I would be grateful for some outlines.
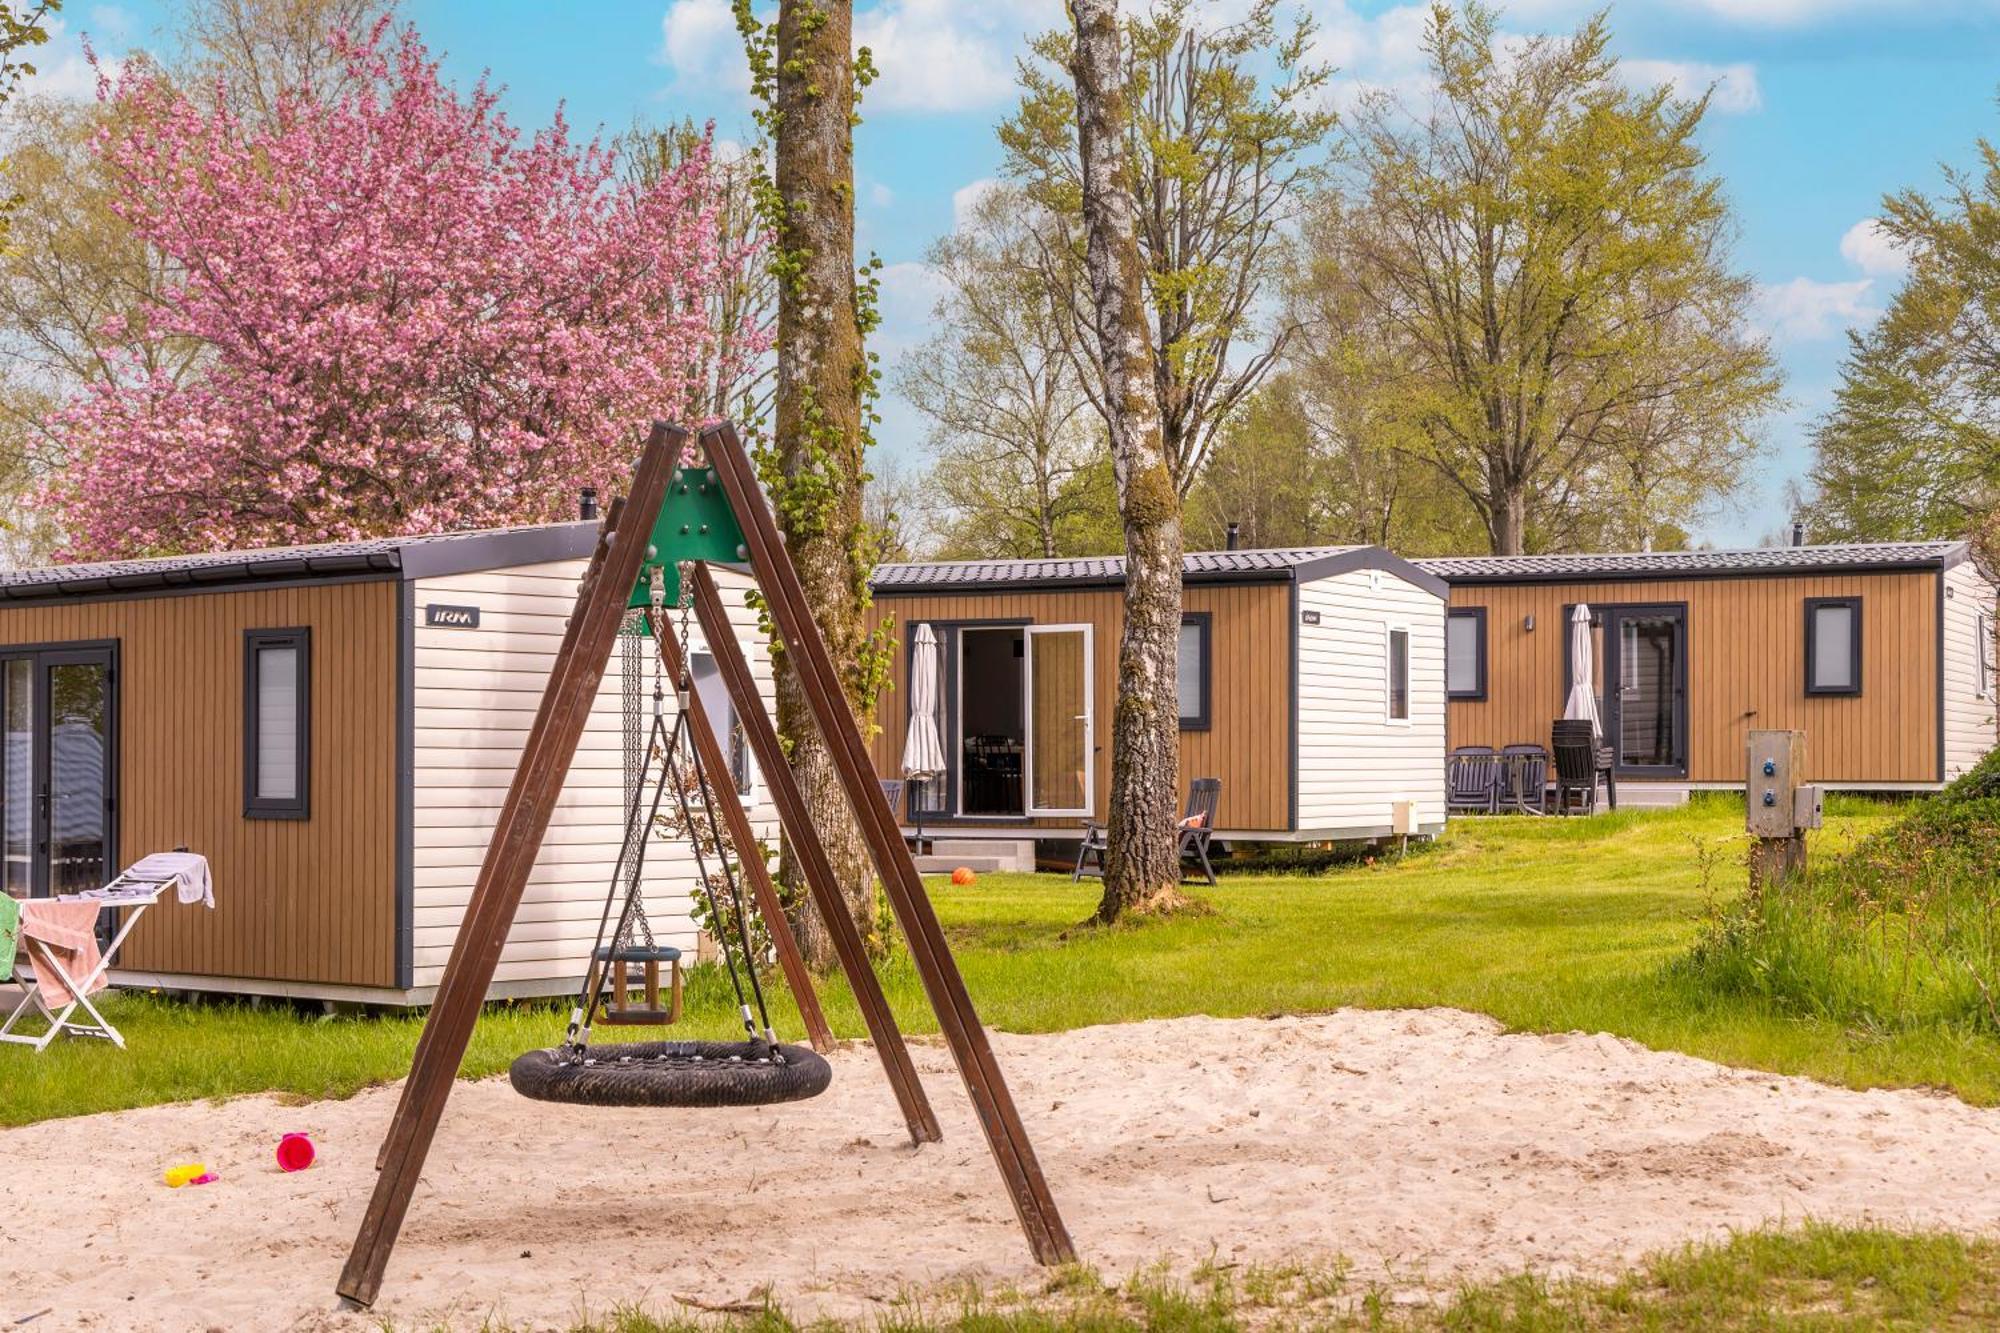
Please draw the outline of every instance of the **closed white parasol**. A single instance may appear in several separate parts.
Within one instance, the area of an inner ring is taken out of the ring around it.
[[[901,767],[906,780],[925,782],[944,774],[945,762],[937,720],[939,658],[935,636],[929,624],[918,624],[914,635],[910,682],[910,713]]]
[[[1564,719],[1587,719],[1592,723],[1594,737],[1602,743],[1603,731],[1593,687],[1594,676],[1592,655],[1591,614],[1587,605],[1579,604],[1573,610],[1570,644],[1571,687],[1563,713]]]

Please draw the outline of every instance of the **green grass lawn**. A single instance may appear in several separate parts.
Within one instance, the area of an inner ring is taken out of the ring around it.
[[[1339,1265],[1310,1268],[1205,1267],[1188,1274],[1150,1273],[1111,1287],[1087,1270],[1069,1272],[1034,1290],[967,1291],[899,1300],[877,1319],[853,1323],[797,1322],[779,1307],[713,1316],[682,1310],[630,1309],[574,1327],[573,1333],[845,1333],[1231,1333],[1254,1329],[1312,1329],[1335,1333],[1665,1333],[1669,1330],[1780,1330],[1991,1329],[2000,1319],[2000,1247],[1951,1236],[1809,1225],[1794,1230],[1749,1232],[1720,1245],[1690,1246],[1656,1256],[1613,1281],[1552,1281],[1531,1274],[1464,1286],[1436,1302],[1400,1303],[1378,1288],[1356,1288]]]
[[[1231,876],[1207,896],[1213,912],[1107,930],[1075,927],[1090,914],[1096,887],[1059,876],[993,875],[966,889],[928,880],[981,1014],[994,1027],[1029,1032],[1188,1014],[1239,1016],[1363,1006],[1453,1006],[1490,1014],[1516,1030],[1605,1030],[1660,1048],[1856,1086],[1940,1085],[1982,1105],[2000,1102],[2000,1041],[1938,1027],[1883,1034],[1783,1016],[1754,999],[1718,998],[1667,969],[1694,939],[1707,895],[1739,892],[1741,804],[1715,799],[1670,812],[1626,812],[1569,820],[1516,818],[1456,821],[1437,849],[1315,876]],[[301,1018],[289,1009],[183,1005],[132,994],[111,1000],[131,1050],[68,1041],[40,1056],[0,1049],[0,1124],[173,1100],[269,1089],[305,1097],[340,1096],[405,1073],[418,1028],[415,1019]],[[520,1051],[558,1038],[562,1013],[546,1005],[497,1006],[483,1018],[465,1067],[474,1076],[500,1071]],[[728,1035],[732,1023],[726,986],[717,975],[695,977],[685,1035]],[[884,984],[909,1030],[934,1030],[913,971],[901,958],[884,967]],[[1825,852],[1883,824],[1889,809],[1845,801],[1815,838]],[[844,985],[833,980],[823,996],[837,1032],[864,1031]]]

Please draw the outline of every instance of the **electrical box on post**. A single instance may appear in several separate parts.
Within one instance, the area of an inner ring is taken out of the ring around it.
[[[1823,824],[1823,790],[1818,784],[1804,784],[1796,787],[1794,822],[1796,829],[1820,829]]]
[[[1788,838],[1799,828],[1797,799],[1805,760],[1805,733],[1798,730],[1753,730],[1748,735],[1746,800],[1748,833],[1761,838]]]

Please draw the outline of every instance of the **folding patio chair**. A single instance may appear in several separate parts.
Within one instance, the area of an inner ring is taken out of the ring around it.
[[[93,1003],[92,994],[110,968],[117,951],[142,916],[166,891],[190,884],[198,886],[207,905],[213,907],[205,860],[185,852],[144,857],[99,889],[47,899],[28,899],[19,904],[21,915],[14,981],[24,993],[0,1027],[0,1042],[26,1045],[41,1053],[61,1034],[106,1039],[123,1050],[124,1038]],[[63,953],[34,931],[33,918],[44,904],[93,904],[98,912],[123,909],[123,914],[108,944],[100,952],[94,965],[76,976],[63,962]],[[46,1022],[46,1030],[37,1034],[15,1031],[22,1020],[36,1017]],[[52,1004],[47,997],[53,993],[65,997]],[[19,964],[26,959],[29,974],[24,975]],[[80,1008],[86,1017],[74,1017]]]
[[[1198,778],[1191,781],[1184,814],[1178,825],[1177,849],[1183,863],[1182,882],[1187,882],[1191,863],[1199,866],[1206,883],[1213,887],[1217,882],[1208,854],[1215,825],[1221,785],[1220,778]],[[1107,828],[1099,822],[1086,822],[1072,879],[1074,883],[1086,874],[1103,875]]]
[[[1460,746],[1451,751],[1447,761],[1447,813],[1492,813],[1496,812],[1502,778],[1501,760],[1498,752],[1488,746]]]
[[[1547,814],[1550,759],[1547,750],[1538,743],[1513,743],[1502,747],[1503,778],[1500,801],[1525,813]]]

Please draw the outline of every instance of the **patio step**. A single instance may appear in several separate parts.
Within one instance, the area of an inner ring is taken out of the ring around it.
[[[1676,783],[1621,781],[1618,788],[1618,803],[1620,808],[1643,809],[1661,809],[1674,808],[1687,804],[1690,793],[1689,785]]]
[[[917,870],[923,874],[948,874],[961,867],[977,873],[994,873],[1011,867],[1003,866],[1001,859],[996,857],[969,857],[930,855],[922,855],[914,858]]]
[[[1035,869],[1034,842],[1026,839],[927,837],[928,854],[918,858],[919,869],[924,869],[927,862],[945,863],[939,868],[946,870],[962,865],[977,872],[990,870],[1031,871]]]

